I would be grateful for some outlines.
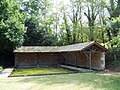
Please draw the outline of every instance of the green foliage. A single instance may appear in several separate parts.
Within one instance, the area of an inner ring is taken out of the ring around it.
[[[32,46],[47,45],[52,45],[53,44],[52,41],[53,37],[52,36],[50,37],[51,36],[47,33],[46,32],[40,25],[39,27],[39,23],[38,20],[34,18],[29,18],[31,19],[27,19],[25,22],[25,26],[27,27],[27,32],[26,32],[24,37],[25,39],[25,43],[24,41],[23,45],[28,46]]]
[[[111,18],[119,17],[120,13],[120,0],[109,0],[110,4],[107,5],[107,8],[110,15],[110,19]]]
[[[70,0],[69,6],[68,4],[61,3],[57,4],[56,2],[56,7],[50,3],[52,3],[52,1],[44,0],[19,0],[20,3],[22,3],[22,8],[20,8],[20,4],[17,4],[13,1],[5,0],[0,2],[8,2],[7,4],[2,7],[1,5],[2,10],[0,11],[2,15],[1,14],[1,19],[0,28],[2,28],[1,32],[0,33],[4,33],[1,38],[0,41],[8,46],[8,44],[11,46],[15,46],[15,47],[11,47],[11,49],[16,47],[17,46],[21,45],[23,41],[23,34],[25,38],[24,46],[25,45],[57,45],[55,44],[61,45],[65,45],[73,43],[84,42],[92,40],[96,40],[96,41],[104,43],[108,41],[108,37],[109,38],[111,45],[119,40],[116,40],[115,35],[118,38],[120,23],[119,17],[117,18],[112,19],[108,21],[107,18],[109,16],[105,16],[106,8],[109,12],[110,18],[114,17],[110,14],[116,14],[118,17],[119,13],[118,12],[114,13],[112,13],[112,11],[119,10],[119,0],[116,3],[114,0],[110,0],[109,6],[108,4],[107,6],[104,0],[98,1],[100,0],[90,0],[92,1],[86,0],[80,0],[82,1],[76,0]],[[25,26],[27,27],[27,31],[25,35],[24,34],[25,30],[24,29],[24,14],[19,12],[21,11],[26,13],[25,17],[27,18],[25,22]],[[107,28],[107,23],[109,23],[108,29],[105,31],[106,26]],[[86,16],[86,19],[83,18]],[[85,9],[85,5],[87,6]],[[3,39],[3,37],[7,37]],[[2,43],[1,47],[3,47]],[[10,49],[10,47],[7,48]],[[53,10],[55,9],[56,11]],[[22,29],[20,30],[17,29]]]
[[[107,34],[109,38],[109,41],[112,40],[112,37],[116,37],[118,35],[119,31],[120,24],[119,26],[120,20],[119,18],[120,14],[120,0],[109,0],[110,4],[107,5],[106,3],[107,9],[108,10],[110,17],[109,18],[109,22],[108,23],[112,24],[110,25],[109,26],[106,31],[107,31]]]
[[[119,34],[120,28],[120,15],[119,17],[113,18],[111,21],[111,31],[113,35],[113,36],[117,36]]]
[[[116,48],[116,50],[120,50],[120,36],[118,34],[118,36],[113,38],[112,40],[108,42],[109,48]]]
[[[87,17],[88,21],[89,30],[90,30],[89,36],[89,40],[92,41],[94,40],[94,32],[95,22],[98,15],[101,11],[101,8],[103,4],[102,0],[101,1],[99,0],[89,0],[91,1],[87,0],[86,0],[87,10],[87,12],[84,12],[84,15]]]
[[[2,52],[6,50],[9,51],[11,51],[22,44],[24,40],[23,36],[25,32],[24,19],[24,14],[20,12],[20,4],[19,4],[13,0],[1,0],[0,3],[0,9],[1,7],[0,12],[0,51],[2,51]]]
[[[0,65],[0,73],[3,69]]]
[[[120,60],[111,60],[109,63],[109,65],[111,65],[115,67],[120,67]]]
[[[111,48],[115,49],[116,47],[116,50],[120,50],[120,34],[119,36],[120,30],[120,16],[116,18],[113,18],[111,21],[111,31],[113,38],[112,36],[112,41],[111,39],[108,43],[109,48]]]
[[[31,0],[29,1],[24,1],[23,6],[23,8],[24,6],[23,11],[27,13],[26,16],[25,26],[27,27],[27,31],[25,35],[25,41],[23,45],[33,45],[31,46],[35,45],[33,46],[38,45],[54,45],[55,43],[53,41],[55,38],[52,31],[51,30],[51,25],[53,22],[53,17],[49,15],[48,17],[48,12],[50,8],[50,7],[49,3],[50,4],[48,0]]]

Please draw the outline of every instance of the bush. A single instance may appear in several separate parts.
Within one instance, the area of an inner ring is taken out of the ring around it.
[[[112,60],[114,61],[110,61],[109,64],[115,67],[120,67],[120,60]]]
[[[0,66],[0,73],[3,69],[2,66]]]

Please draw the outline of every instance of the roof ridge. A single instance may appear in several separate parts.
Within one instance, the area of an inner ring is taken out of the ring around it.
[[[77,43],[68,45],[56,46],[20,46],[23,47],[59,47],[66,46],[70,46],[80,44],[91,43],[95,43],[97,41],[89,41],[89,42]]]

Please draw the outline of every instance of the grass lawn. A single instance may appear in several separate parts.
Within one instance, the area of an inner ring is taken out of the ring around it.
[[[56,73],[70,72],[74,72],[72,70],[61,68],[18,68],[14,70],[11,75],[20,75],[33,74],[43,74]]]
[[[0,79],[0,90],[120,90],[120,77],[105,76],[93,73],[79,73],[75,74],[71,74],[57,75],[44,76],[32,77],[26,77],[16,78],[12,78]]]

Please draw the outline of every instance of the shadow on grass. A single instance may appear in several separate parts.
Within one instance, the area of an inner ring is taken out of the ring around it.
[[[39,85],[41,84],[47,86],[56,85],[54,84],[62,86],[67,85],[73,85],[77,86],[84,85],[81,87],[91,87],[91,85],[93,89],[98,90],[98,89],[100,90],[104,89],[105,90],[120,90],[120,77],[103,76],[102,76],[90,73],[86,74],[88,73],[77,73],[79,74],[74,74],[62,75],[58,75],[46,76],[36,77],[22,78],[24,79],[17,81],[20,83],[34,83]]]

